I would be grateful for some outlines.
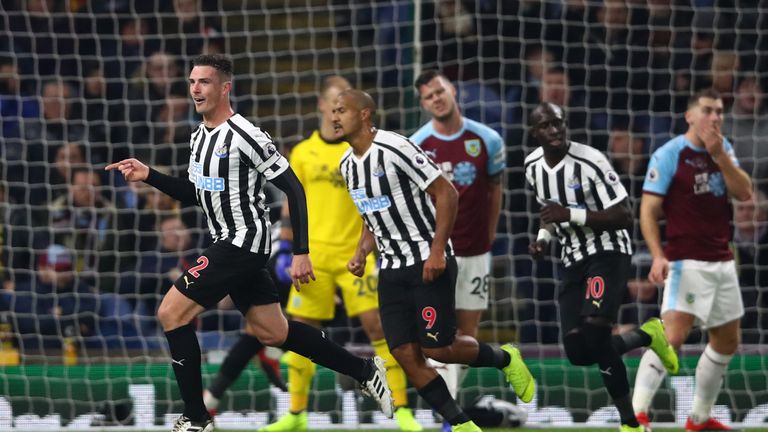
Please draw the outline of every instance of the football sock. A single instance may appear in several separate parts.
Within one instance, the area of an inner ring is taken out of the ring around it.
[[[407,390],[407,383],[405,374],[402,368],[390,352],[385,339],[381,339],[371,342],[375,354],[385,360],[386,373],[387,381],[392,392],[394,408],[396,408],[408,405]]]
[[[290,397],[290,404],[289,411],[295,414],[302,412],[307,409],[310,390],[313,377],[316,371],[316,365],[307,358],[293,352],[289,352],[282,358],[288,367],[288,386]]]
[[[648,413],[653,397],[661,385],[667,373],[658,356],[652,350],[646,350],[641,359],[636,376],[632,400],[633,409],[635,413],[643,412]]]
[[[499,348],[493,347],[486,343],[478,341],[478,354],[476,359],[468,366],[475,367],[493,367],[501,369],[509,365],[511,359],[509,353]]]
[[[240,338],[229,351],[212,383],[209,387],[211,394],[219,400],[225,392],[238,377],[252,359],[264,346],[256,337],[246,334],[241,334]]]
[[[699,359],[696,370],[695,377],[695,387],[691,418],[696,423],[701,423],[705,421],[710,417],[712,408],[720,391],[727,366],[733,357],[733,354],[728,355],[718,353],[708,344]]]
[[[461,410],[456,401],[452,398],[442,377],[438,376],[423,387],[417,391],[426,402],[448,422],[452,425],[463,423],[470,421],[469,417]]]
[[[634,329],[620,334],[612,336],[612,343],[617,353],[621,355],[634,349],[645,346],[649,346],[651,343],[651,336],[639,329]]]
[[[184,415],[194,421],[202,421],[208,418],[207,411],[202,396],[203,391],[201,369],[201,352],[194,328],[190,323],[165,333],[169,346],[173,368],[180,393],[184,403]]]

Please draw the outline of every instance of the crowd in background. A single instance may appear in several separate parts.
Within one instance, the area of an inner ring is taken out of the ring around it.
[[[200,53],[221,52],[235,45],[217,13],[219,2],[200,0],[148,1],[1,0],[4,19],[0,20],[0,227],[2,250],[0,319],[10,321],[21,349],[60,348],[62,337],[75,334],[85,346],[139,348],[159,346],[154,314],[159,298],[208,241],[207,227],[196,209],[186,208],[152,188],[126,184],[121,177],[102,172],[105,163],[132,156],[174,175],[186,175],[189,133],[198,124],[187,93],[186,77],[190,58]],[[554,297],[557,275],[554,258],[535,266],[526,255],[531,232],[538,227],[532,201],[523,184],[522,159],[532,149],[525,130],[530,109],[543,100],[567,107],[571,138],[608,152],[637,209],[648,155],[668,139],[687,130],[683,115],[690,93],[710,86],[722,93],[726,111],[723,133],[733,142],[738,159],[760,189],[751,202],[734,207],[734,243],[747,312],[743,322],[745,343],[768,343],[768,202],[766,196],[768,169],[768,34],[764,30],[768,12],[757,1],[659,0],[464,1],[434,0],[422,2],[422,68],[437,67],[458,85],[464,114],[497,129],[505,138],[508,155],[504,210],[494,254],[508,258],[515,292],[517,334],[522,342],[558,342]],[[330,0],[340,36],[364,53],[369,43],[379,47],[377,71],[358,85],[393,87],[402,85],[412,57],[398,24],[412,20],[410,2],[397,0],[367,4]],[[636,324],[656,312],[657,289],[645,279],[649,263],[638,228],[634,230],[636,278],[631,281],[623,322]],[[236,331],[241,327],[238,313],[224,307],[204,315],[198,324],[203,331]],[[386,126],[407,133],[405,123]]]

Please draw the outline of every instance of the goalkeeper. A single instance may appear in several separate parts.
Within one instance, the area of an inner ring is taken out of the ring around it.
[[[362,224],[338,168],[339,160],[348,147],[345,142],[335,139],[331,115],[333,101],[340,92],[352,86],[344,77],[331,76],[324,79],[318,100],[318,109],[320,113],[320,128],[293,149],[289,163],[306,190],[311,242],[317,280],[299,292],[292,287],[287,305],[287,312],[297,321],[319,328],[322,322],[334,318],[336,286],[340,287],[348,316],[359,318],[376,354],[385,359],[387,380],[393,393],[396,420],[401,431],[422,431],[408,406],[405,374],[390,352],[385,341],[379,314],[377,291],[378,278],[373,255],[367,260],[364,278],[358,278],[349,273],[346,268],[348,257],[354,254]],[[290,394],[290,408],[288,413],[276,422],[261,429],[261,431],[302,431],[308,429],[307,408],[311,383],[317,367],[310,359],[290,351],[283,359],[288,366],[288,387]],[[262,349],[262,344],[254,337],[243,335],[231,350],[204,397],[208,410],[215,410],[224,392],[239,375],[254,355]],[[291,261],[291,254],[278,252],[275,271],[280,281],[290,284],[288,271]],[[291,251],[292,232],[287,212],[284,205],[281,235],[281,250]]]

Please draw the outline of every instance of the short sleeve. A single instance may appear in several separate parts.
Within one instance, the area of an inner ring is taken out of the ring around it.
[[[674,146],[664,146],[655,151],[651,157],[648,167],[643,186],[643,191],[665,197],[675,173],[678,160],[678,153],[670,151]]]
[[[404,140],[402,144],[396,146],[388,145],[381,145],[385,148],[388,148],[392,154],[392,162],[412,181],[422,190],[426,190],[435,179],[440,176],[442,172],[438,166],[417,146],[409,141]]]
[[[500,135],[494,131],[495,132],[485,140],[488,156],[487,171],[489,176],[494,176],[502,172],[506,166],[506,154],[503,141]]]
[[[242,147],[242,151],[256,170],[265,176],[267,180],[272,180],[286,170],[289,165],[288,160],[279,153],[270,135],[258,128],[255,128],[247,131],[245,136],[241,135],[245,143]]]
[[[618,174],[604,155],[601,154],[593,160],[597,168],[598,175],[593,180],[595,185],[595,189],[592,193],[598,195],[605,208],[609,208],[627,198],[628,194],[622,183]]]

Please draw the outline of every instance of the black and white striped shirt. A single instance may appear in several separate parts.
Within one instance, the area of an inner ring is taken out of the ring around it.
[[[191,151],[188,178],[195,186],[198,205],[203,209],[214,241],[223,240],[252,252],[270,254],[270,226],[269,215],[265,205],[264,183],[275,178],[288,168],[288,161],[278,151],[270,136],[240,115],[236,114],[210,131],[202,124],[193,132],[190,141]]]
[[[437,165],[418,147],[403,136],[379,129],[369,150],[361,157],[355,156],[351,147],[341,158],[340,170],[355,204],[370,231],[374,234],[381,257],[383,269],[401,268],[425,261],[429,255],[435,228],[435,209],[430,196],[424,191],[442,173]],[[454,255],[449,241],[446,250],[447,255]]]
[[[576,142],[571,142],[567,154],[555,167],[549,167],[544,158],[543,148],[539,147],[526,157],[524,164],[527,181],[533,188],[539,203],[555,202],[565,207],[586,209],[590,211],[601,211],[619,203],[627,197],[627,193],[607,158],[596,149]],[[604,251],[614,251],[631,255],[632,251],[631,238],[626,229],[619,230],[595,231],[588,227],[565,222],[555,225],[556,232],[562,247],[562,260],[566,267],[591,255]]]

